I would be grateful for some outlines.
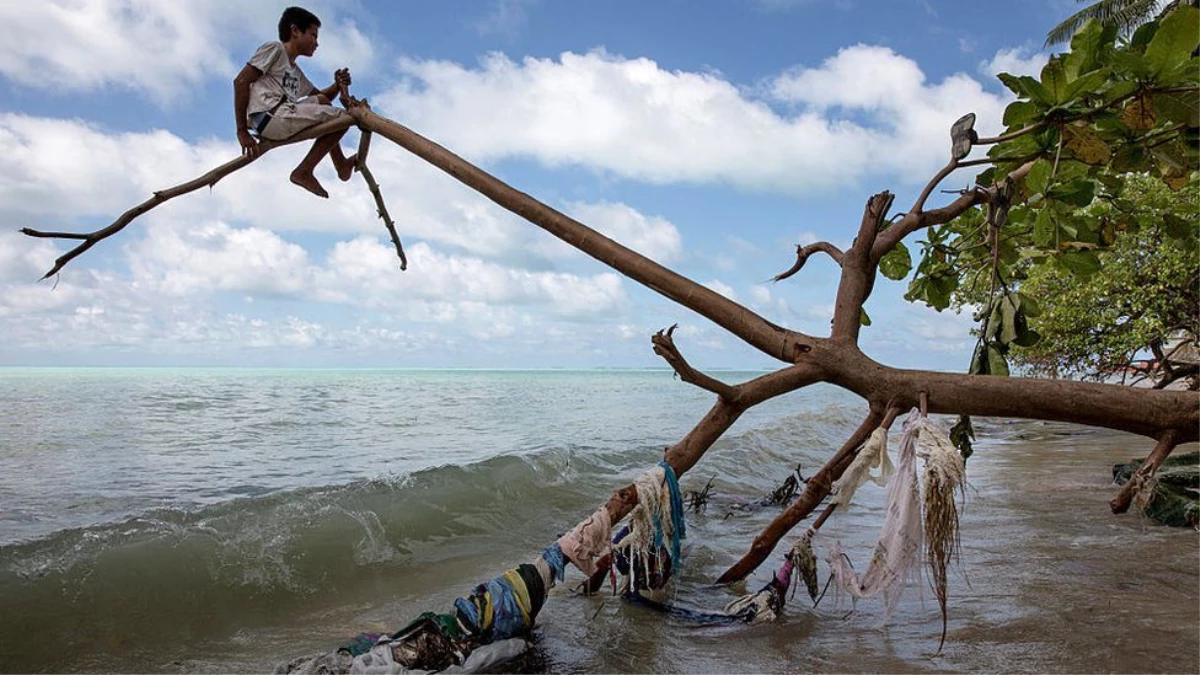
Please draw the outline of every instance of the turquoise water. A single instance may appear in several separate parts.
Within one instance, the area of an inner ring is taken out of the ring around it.
[[[240,672],[269,670],[278,662],[327,648],[360,631],[394,629],[427,608],[442,611],[474,585],[532,556],[656,461],[711,407],[713,397],[660,371],[495,371],[152,369],[3,369],[0,373],[0,639],[6,671]],[[941,622],[928,590],[915,589],[883,631],[878,608],[865,601],[849,619],[846,600],[813,610],[797,599],[774,625],[698,630],[604,597],[581,598],[560,585],[541,614],[536,636],[551,672],[938,671],[1197,671],[1199,607],[1196,533],[1149,526],[1135,516],[1108,515],[1110,463],[1149,451],[1139,438],[1060,425],[982,421],[963,526],[963,572],[951,582],[951,633],[944,653],[933,657]],[[752,409],[681,482],[687,490],[715,478],[710,511],[692,516],[677,601],[715,610],[746,589],[709,586],[778,511],[742,512],[731,507],[769,493],[798,463],[810,475],[860,420],[863,403],[832,387],[814,387]],[[866,487],[856,507],[831,519],[825,529],[865,560],[882,517],[881,490]],[[721,372],[716,375],[736,383],[759,373]],[[761,586],[769,564],[749,584]]]

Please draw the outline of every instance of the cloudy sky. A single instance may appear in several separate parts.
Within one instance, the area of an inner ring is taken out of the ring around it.
[[[155,191],[186,181],[238,155],[230,81],[258,45],[274,36],[282,3],[238,0],[43,0],[34,3],[0,2],[0,154],[0,365],[162,365],[414,367],[640,367],[661,365],[649,347],[652,332],[678,322],[677,342],[693,364],[703,368],[772,368],[774,363],[693,313],[673,305],[488,202],[441,172],[380,139],[372,147],[371,164],[404,239],[411,266],[402,273],[362,178],[340,184],[328,164],[317,171],[332,197],[323,201],[291,185],[286,176],[305,151],[301,145],[278,150],[215,186],[168,202],[67,266],[57,279],[38,281],[67,243],[24,237],[18,228],[85,231],[102,227]],[[323,19],[319,50],[299,64],[318,86],[329,84],[335,67],[351,67],[356,95],[370,99],[376,111],[416,130],[550,205],[785,326],[826,334],[839,270],[822,256],[781,285],[766,281],[794,262],[794,245],[821,239],[848,246],[868,195],[889,188],[904,208],[947,157],[949,124],[972,110],[983,133],[996,132],[1008,96],[993,75],[1040,69],[1045,31],[1076,7],[1070,0],[1012,0],[992,7],[936,0],[662,0],[658,1],[450,0],[435,2],[320,0],[306,5]],[[934,312],[902,301],[905,284],[883,280],[867,307],[875,323],[862,336],[866,353],[891,365],[962,371],[970,356],[969,317]],[[945,187],[966,186],[974,173],[952,175]]]

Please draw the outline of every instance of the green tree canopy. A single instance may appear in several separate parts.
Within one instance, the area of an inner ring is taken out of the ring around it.
[[[1091,221],[1089,228],[1110,232],[1113,244],[1099,251],[1100,272],[1082,278],[1057,266],[1029,264],[1028,277],[1015,283],[1023,304],[1041,310],[1028,316],[1028,327],[1042,338],[1028,345],[1013,345],[1010,358],[1032,373],[1051,376],[1070,375],[1100,379],[1117,374],[1134,374],[1137,380],[1144,374],[1161,387],[1197,372],[1189,362],[1200,331],[1200,249],[1188,232],[1196,228],[1200,190],[1195,179],[1184,189],[1172,192],[1163,182],[1143,174],[1129,174],[1113,200],[1100,200],[1078,215]]]

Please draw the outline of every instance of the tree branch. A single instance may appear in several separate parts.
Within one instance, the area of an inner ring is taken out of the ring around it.
[[[959,161],[952,157],[950,161],[941,169],[937,173],[924,188],[918,198],[909,211],[910,214],[919,214],[924,208],[925,203],[932,192],[941,181],[960,166]]]
[[[798,523],[807,516],[829,495],[833,483],[840,477],[859,450],[862,444],[884,417],[876,406],[872,406],[870,412],[835,454],[805,484],[805,488],[800,497],[770,523],[754,540],[748,552],[717,579],[716,583],[723,584],[744,579],[769,557],[780,540]]]
[[[913,232],[928,227],[948,222],[975,205],[988,203],[998,188],[1008,179],[1018,182],[1025,177],[1033,166],[1033,162],[1027,162],[988,188],[975,187],[947,205],[933,210],[906,214],[900,221],[884,230],[876,239],[871,252],[871,258],[875,264],[900,241]]]
[[[404,272],[407,268],[407,259],[399,236],[394,223],[387,210],[380,187],[367,165],[366,158],[370,148],[371,132],[365,130],[361,133],[359,147],[356,158],[356,168],[362,175],[376,203],[378,216],[383,220],[400,260],[400,269]]]
[[[172,198],[186,194],[205,186],[212,188],[225,176],[252,163],[255,158],[244,155],[216,168],[195,179],[167,189],[154,192],[151,198],[128,210],[109,226],[89,233],[77,234],[45,232],[24,228],[20,232],[33,237],[58,238],[79,240],[83,242],[58,258],[53,266],[41,279],[46,279],[58,273],[64,266],[99,242],[118,233],[135,219]],[[283,141],[264,140],[259,142],[260,156],[275,148],[296,143],[346,129],[355,123],[350,116],[341,116],[301,132]]]
[[[773,277],[770,281],[777,282],[787,279],[800,271],[811,254],[815,252],[822,252],[828,254],[840,267],[844,255],[842,251],[831,243],[825,242],[816,242],[807,246],[796,245],[797,260],[791,268]]]
[[[1125,513],[1129,508],[1134,496],[1145,484],[1176,446],[1177,442],[1177,432],[1173,429],[1167,429],[1161,434],[1155,447],[1142,464],[1126,483],[1118,494],[1110,503],[1111,513],[1118,514]]]
[[[354,106],[349,111],[361,128],[379,134],[430,163],[507,210],[530,222],[631,279],[711,320],[769,356],[791,363],[796,352],[809,350],[819,339],[773,324],[747,308],[693,281],[616,242],[532,197],[513,188],[434,142],[391,120],[378,116],[366,106]]]
[[[842,273],[836,297],[831,338],[837,341],[856,342],[861,326],[861,314],[864,303],[870,295],[876,278],[875,267],[877,261],[872,258],[872,249],[894,201],[892,193],[885,191],[872,196],[868,201],[860,223],[860,228],[854,242],[842,260]]]
[[[652,336],[653,351],[666,360],[682,381],[689,383],[716,394],[721,398],[728,401],[732,401],[736,393],[733,387],[696,370],[689,365],[677,348],[673,340],[673,333],[679,324],[675,324],[665,331],[660,330]]]

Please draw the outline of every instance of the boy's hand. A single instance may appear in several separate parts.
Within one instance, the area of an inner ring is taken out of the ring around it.
[[[256,160],[261,151],[257,141],[249,133],[247,129],[239,129],[237,132],[238,141],[242,149],[242,154]]]
[[[341,87],[349,87],[352,83],[352,79],[348,68],[343,68],[335,71],[335,84]]]

